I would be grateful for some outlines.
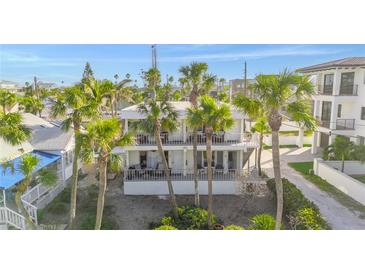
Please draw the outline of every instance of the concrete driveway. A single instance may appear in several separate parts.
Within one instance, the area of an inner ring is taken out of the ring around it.
[[[281,165],[282,177],[284,177],[297,186],[309,200],[313,201],[319,208],[323,216],[331,226],[334,229],[365,229],[365,220],[360,218],[361,212],[351,210],[345,207],[315,185],[304,178],[300,173],[289,167],[287,163],[292,162],[299,162],[312,161],[315,156],[311,155],[310,149],[308,146],[303,148],[284,148],[280,149]],[[264,150],[262,154],[262,168],[265,168],[269,177],[273,177],[272,160],[271,150]],[[251,162],[252,164],[254,161],[253,154]]]

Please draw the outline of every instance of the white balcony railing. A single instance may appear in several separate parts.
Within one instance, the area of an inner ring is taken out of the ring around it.
[[[217,144],[226,145],[239,143],[244,142],[251,142],[251,134],[229,133],[223,132],[219,133],[213,134],[212,139],[212,144]],[[167,133],[161,133],[160,137],[162,144],[167,145],[180,145],[193,144],[193,137],[192,133],[187,133],[185,139],[183,135],[178,135]],[[136,134],[136,145],[156,145],[155,137],[147,134]],[[198,133],[197,140],[198,145],[206,145],[206,135],[203,133]]]

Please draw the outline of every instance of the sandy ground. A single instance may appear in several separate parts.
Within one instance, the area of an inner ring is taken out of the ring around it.
[[[109,183],[106,199],[106,204],[112,206],[113,219],[118,223],[120,229],[131,230],[139,230],[148,229],[150,222],[156,222],[170,210],[170,205],[167,197],[153,196],[127,196],[123,195],[122,184],[118,182]],[[234,224],[246,227],[249,223],[249,217],[258,214],[264,213],[275,214],[275,206],[271,195],[268,194],[262,197],[256,197],[248,196],[244,197],[232,195],[215,195],[213,202],[214,213],[225,225]],[[191,195],[181,195],[177,196],[177,205],[190,205],[194,203],[194,197]],[[201,206],[207,208],[207,196],[201,196]]]

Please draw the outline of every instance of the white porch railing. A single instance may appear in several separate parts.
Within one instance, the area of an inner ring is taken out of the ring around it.
[[[130,170],[126,170],[124,176],[125,181],[157,181],[166,180],[166,175],[164,170],[148,169],[132,169]],[[213,168],[213,180],[218,181],[226,181],[239,180],[240,176],[244,176],[245,172],[244,170],[232,169],[226,170]],[[194,176],[191,171],[183,170],[170,170],[171,179],[174,181],[190,181],[194,180]],[[203,181],[207,181],[207,169],[199,169],[198,172],[198,180]]]
[[[26,227],[25,218],[21,215],[14,211],[6,207],[1,207],[0,210],[0,223],[13,226],[18,229],[24,230]]]
[[[37,223],[38,225],[37,210],[46,207],[59,193],[63,191],[67,184],[68,183],[62,180],[58,180],[57,184],[53,187],[49,187],[39,184],[34,187],[26,192],[26,193],[22,195],[21,199],[23,203],[25,208],[36,225]]]

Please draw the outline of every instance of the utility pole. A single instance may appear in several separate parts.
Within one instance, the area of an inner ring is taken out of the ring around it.
[[[152,49],[152,66],[155,70],[157,67],[157,56],[156,45],[152,45],[151,47]]]
[[[246,97],[247,95],[247,64],[245,60],[244,65],[244,93]]]

